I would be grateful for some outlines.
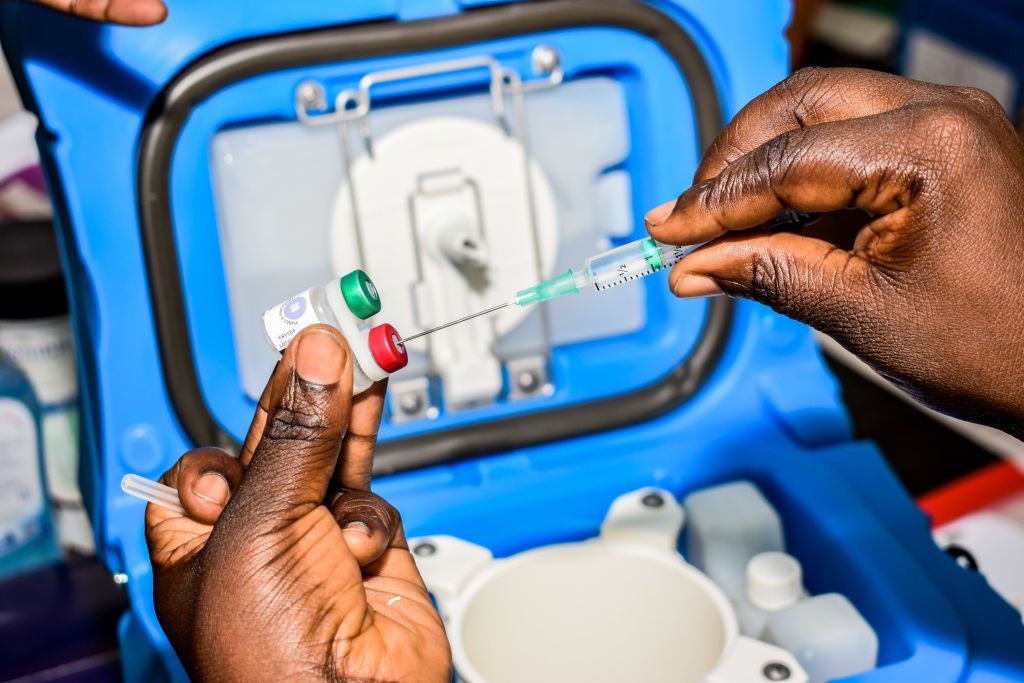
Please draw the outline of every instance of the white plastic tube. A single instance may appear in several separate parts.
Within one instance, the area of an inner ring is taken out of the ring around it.
[[[126,474],[121,481],[121,488],[125,493],[162,507],[182,515],[186,515],[185,510],[182,506],[176,489],[135,474]]]

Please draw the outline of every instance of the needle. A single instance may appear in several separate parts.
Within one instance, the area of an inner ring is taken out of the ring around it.
[[[469,320],[481,316],[491,313],[513,304],[515,301],[509,301],[493,307],[458,319],[418,333],[402,339],[400,343],[404,344],[412,340]]]

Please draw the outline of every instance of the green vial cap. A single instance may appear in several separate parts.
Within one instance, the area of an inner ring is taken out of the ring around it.
[[[357,269],[342,277],[340,283],[342,295],[350,311],[359,318],[364,320],[380,312],[381,304],[378,292],[372,281],[364,271]]]

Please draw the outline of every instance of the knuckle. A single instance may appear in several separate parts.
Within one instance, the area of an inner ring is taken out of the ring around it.
[[[799,257],[786,250],[768,250],[754,254],[751,261],[751,296],[768,305],[778,312],[826,331],[834,328],[837,323],[837,312],[843,312],[838,318],[845,320],[853,319],[861,315],[853,301],[866,287],[861,270],[853,267],[855,262],[845,250],[834,246],[815,262],[801,261]]]
[[[700,188],[700,200],[701,208],[713,212],[720,211],[752,192],[765,188],[771,190],[789,174],[799,161],[801,156],[800,149],[801,129],[781,134],[761,145],[748,154],[742,161],[728,166],[714,181]]]
[[[785,181],[787,177],[799,163],[803,155],[804,128],[778,135],[756,149],[751,155],[747,183],[739,184],[734,189],[737,194],[743,192],[749,183],[772,190],[780,183]]]
[[[273,412],[268,421],[264,434],[264,440],[310,442],[315,441],[321,433],[324,426],[324,419],[323,414],[317,411],[305,411],[300,408],[283,406],[279,406]]]
[[[335,427],[331,405],[333,394],[332,389],[305,383],[294,372],[277,405],[272,407],[269,413],[263,436],[263,440],[278,441],[306,442],[311,443],[323,440],[331,436]]]
[[[980,124],[980,116],[971,108],[962,103],[943,102],[916,107],[912,114],[913,138],[902,154],[905,165],[916,169],[924,185],[914,194],[919,195],[945,186],[975,169],[983,160],[988,142],[985,138],[985,127]]]
[[[937,105],[930,105],[922,107],[916,115],[919,124],[923,129],[929,139],[944,146],[961,143],[974,139],[975,134],[976,116],[970,108],[960,103],[944,103]]]
[[[737,154],[737,149],[732,140],[732,129],[728,128],[722,133],[712,142],[705,155],[705,159],[698,171],[695,177],[700,178],[709,173],[707,160],[711,159],[715,160],[722,159],[727,162],[733,160]]]
[[[840,289],[838,278],[841,274],[827,275],[833,271],[823,264],[810,268],[803,266],[791,252],[784,248],[769,248],[752,253],[750,267],[751,295],[781,313],[793,317],[805,318],[812,313],[818,302],[831,297],[833,292]]]
[[[728,167],[714,179],[704,184],[698,188],[698,205],[703,212],[711,214],[717,213],[721,207],[728,205],[731,199],[741,194],[745,181],[737,164]]]
[[[788,277],[786,264],[784,260],[770,253],[756,252],[751,256],[750,293],[755,299],[767,303],[780,312],[784,312],[790,308],[787,298],[786,278]]]
[[[369,491],[346,489],[337,493],[332,506],[336,519],[340,522],[345,522],[357,519],[370,524],[383,530],[394,530],[401,522],[401,516],[397,509],[384,499],[378,495]]]
[[[827,99],[829,90],[828,85],[831,75],[830,70],[822,67],[804,67],[781,82],[771,91],[776,101],[781,105],[782,109],[788,111],[795,120],[798,127],[803,128],[813,116],[815,110],[819,108],[822,100]]]
[[[768,180],[784,175],[791,166],[792,162],[790,154],[794,146],[794,133],[786,133],[773,138],[759,149],[759,154],[755,155],[755,160],[759,161],[758,166],[759,172]]]
[[[833,70],[825,67],[815,66],[809,66],[799,69],[781,82],[781,85],[792,91],[801,91],[819,84],[830,76]]]
[[[346,436],[347,439],[357,445],[364,449],[372,451],[376,445],[378,438],[378,431],[375,430],[371,432],[359,432],[349,431]]]
[[[956,88],[956,92],[971,106],[977,110],[977,112],[986,118],[1005,118],[1005,111],[1003,107],[995,97],[988,92],[979,88],[969,87]]]

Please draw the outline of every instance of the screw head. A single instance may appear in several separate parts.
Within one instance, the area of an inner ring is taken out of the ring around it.
[[[418,393],[410,393],[401,396],[398,402],[399,407],[402,412],[407,415],[414,415],[419,413],[424,407],[424,400],[422,395]]]
[[[300,101],[307,109],[320,110],[326,107],[325,95],[322,87],[318,83],[311,81],[301,83],[298,89],[297,94]]]
[[[976,558],[970,552],[958,545],[951,544],[945,548],[945,552],[954,559],[955,562],[963,569],[978,572],[979,568]]]
[[[540,45],[535,48],[531,55],[531,64],[534,74],[539,75],[549,74],[561,65],[561,56],[557,49],[549,45]]]
[[[783,681],[789,679],[792,673],[788,666],[780,662],[769,662],[762,668],[762,673],[765,678],[770,681]]]
[[[437,551],[436,545],[430,542],[425,541],[417,544],[412,551],[414,555],[422,557],[428,557],[434,555]]]
[[[641,498],[641,503],[645,506],[651,508],[658,508],[663,506],[665,502],[663,496],[658,493],[650,493]]]
[[[534,391],[540,386],[540,380],[536,372],[528,370],[519,373],[516,379],[517,385],[520,390],[525,393],[529,393]]]

